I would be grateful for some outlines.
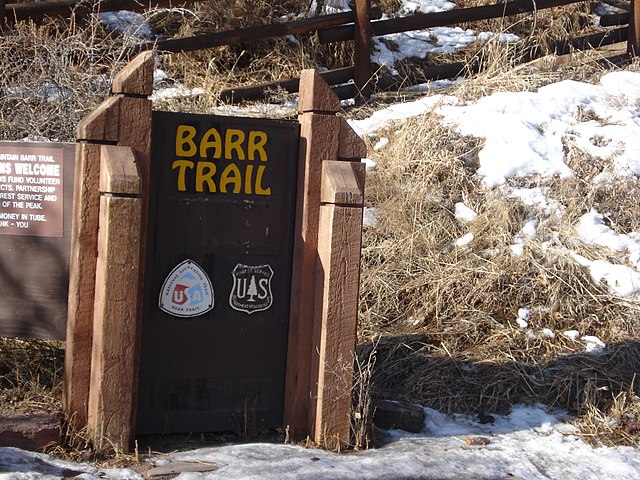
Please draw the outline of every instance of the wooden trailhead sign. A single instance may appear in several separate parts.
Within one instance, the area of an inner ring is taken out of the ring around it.
[[[138,400],[137,434],[236,430],[248,420],[256,427],[282,427],[292,258],[299,126],[297,122],[161,112],[154,112],[152,119],[151,171],[144,315],[142,330]]]
[[[74,146],[70,144],[26,142],[0,142],[0,290],[0,335],[61,340],[65,338],[69,265],[69,252],[74,171]]]
[[[131,449],[138,434],[216,431],[252,431],[276,427],[285,428],[293,440],[309,437],[329,448],[340,448],[350,442],[360,259],[366,145],[338,113],[341,101],[315,70],[304,70],[301,75],[297,122],[152,111],[154,52],[142,52],[114,77],[111,96],[80,122],[77,132],[65,364],[64,403],[65,418],[77,432],[85,427],[94,445]]]

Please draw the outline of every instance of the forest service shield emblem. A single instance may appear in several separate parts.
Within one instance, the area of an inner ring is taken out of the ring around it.
[[[231,273],[233,278],[233,286],[231,291],[229,303],[233,309],[250,314],[255,312],[267,310],[272,305],[273,299],[271,288],[271,280],[274,273],[270,265],[248,266],[250,265],[237,264]]]

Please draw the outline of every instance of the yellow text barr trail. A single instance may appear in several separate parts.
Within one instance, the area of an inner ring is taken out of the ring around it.
[[[198,192],[225,193],[253,195],[271,195],[271,188],[265,185],[264,174],[269,161],[265,147],[269,139],[264,131],[247,131],[230,128],[222,132],[215,128],[209,128],[199,138],[196,127],[189,125],[178,125],[176,129],[175,148],[176,157],[171,168],[177,172],[177,191],[194,190]],[[224,165],[214,162],[221,159],[232,161]]]

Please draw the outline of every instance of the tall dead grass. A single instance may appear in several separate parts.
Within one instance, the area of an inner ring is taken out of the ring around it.
[[[321,45],[313,34],[306,34],[293,37],[255,39],[250,42],[212,48],[194,52],[174,54],[163,58],[163,67],[170,76],[179,80],[190,88],[201,88],[215,97],[225,88],[268,82],[299,76],[301,70],[307,68],[336,68],[350,64],[352,46],[345,44]],[[195,4],[186,16],[183,11],[175,12],[169,10],[154,15],[151,23],[159,36],[185,37],[201,33],[218,32],[240,28],[295,20],[310,12],[311,3],[299,0],[288,0],[281,2],[234,0],[211,0]]]
[[[640,368],[638,304],[612,295],[604,284],[595,284],[587,270],[575,263],[571,250],[593,259],[606,257],[607,251],[575,242],[575,221],[592,208],[608,212],[610,227],[621,233],[637,231],[640,213],[637,203],[637,181],[625,178],[614,184],[594,184],[591,179],[607,166],[588,161],[583,152],[569,152],[567,161],[577,173],[570,179],[550,178],[535,182],[551,200],[565,207],[561,220],[482,185],[475,175],[480,141],[453,134],[433,112],[384,133],[393,140],[377,154],[377,168],[368,176],[367,201],[377,214],[378,226],[365,228],[361,293],[360,357],[372,356],[371,339],[377,339],[376,362],[371,381],[374,396],[412,401],[448,412],[485,413],[507,411],[513,403],[542,403],[581,415],[589,429],[595,424],[595,414],[605,417],[625,393],[628,422],[636,421],[637,393],[634,377]],[[460,86],[454,93],[466,99],[496,90],[518,90],[534,76],[537,86],[556,80],[557,70],[547,73],[531,67],[487,74]],[[599,337],[609,346],[598,354],[586,352],[586,342],[563,335],[568,329]],[[469,223],[455,217],[455,203],[463,202],[479,215]],[[520,233],[526,220],[538,218],[538,234],[534,239]],[[518,326],[520,308],[529,309],[528,328]],[[469,233],[473,239],[467,243],[456,241]],[[528,179],[514,179],[515,184],[527,185]],[[513,246],[517,238],[521,246],[514,254]]]
[[[76,139],[74,134],[77,123],[108,95],[112,75],[130,59],[125,38],[114,36],[94,20],[82,23],[56,19],[48,19],[39,23],[23,22],[4,28],[0,37],[0,62],[3,71],[0,77],[0,140],[18,140],[23,138],[68,141]]]
[[[59,413],[61,409],[62,381],[62,373],[64,346],[60,342],[50,341],[0,338],[0,411],[11,412],[32,413],[36,412]]]
[[[522,255],[514,255],[511,248],[525,221],[533,216],[546,217],[516,200],[485,189],[475,176],[480,140],[460,137],[441,125],[436,114],[428,114],[386,134],[395,139],[379,153],[377,170],[368,177],[367,203],[378,211],[378,228],[365,228],[364,241],[358,374],[362,379],[357,406],[369,405],[369,385],[375,395],[416,402],[450,412],[502,412],[515,403],[542,402],[583,415],[585,432],[605,432],[608,415],[618,419],[629,439],[634,437],[639,408],[635,375],[640,368],[638,306],[610,295],[604,285],[594,284],[587,272],[570,258],[569,248],[595,258],[604,252],[574,244],[570,224],[545,219],[537,239],[522,239]],[[13,140],[26,137],[73,141],[76,123],[108,95],[111,75],[129,60],[129,39],[107,31],[93,18],[80,23],[49,19],[39,24],[23,22],[4,30],[0,39],[0,138]],[[348,43],[323,47],[311,35],[290,39],[274,39],[163,57],[162,66],[171,78],[206,91],[206,98],[174,103],[172,108],[200,111],[216,102],[217,93],[225,87],[297,76],[302,68],[349,65],[352,47]],[[455,94],[466,100],[502,90],[529,90],[562,78],[588,78],[602,71],[593,64],[549,70],[542,75],[535,64],[519,65],[532,48],[543,49],[585,27],[586,7],[581,4],[558,16],[555,11],[538,12],[532,24],[530,15],[474,25],[473,29],[516,33],[523,38],[521,44],[506,47],[493,40],[456,58],[484,66],[482,75],[457,87]],[[569,150],[567,160],[578,174],[572,179],[551,179],[540,183],[550,197],[565,206],[565,219],[574,220],[594,206],[607,213],[612,228],[621,233],[637,232],[640,222],[637,181],[621,181],[614,186],[593,186],[591,180],[605,165],[585,160],[583,152]],[[0,344],[5,365],[0,365],[1,403],[19,408],[55,410],[60,393],[61,348],[45,343],[33,343],[40,357],[18,341]],[[277,3],[240,0],[212,0],[187,9],[152,10],[148,15],[156,34],[167,38],[273,22],[309,7],[299,0]],[[598,355],[585,353],[585,343],[562,335],[572,329],[601,338],[610,346]],[[478,213],[478,219],[466,224],[455,217],[455,204],[462,201]],[[366,407],[354,419],[360,445],[368,442]],[[527,330],[517,326],[518,311],[525,306],[531,313]],[[474,240],[462,246],[457,240],[470,232]],[[387,0],[385,9],[397,8],[396,0]],[[40,365],[53,365],[53,371],[43,370]],[[27,375],[28,360],[34,360]]]

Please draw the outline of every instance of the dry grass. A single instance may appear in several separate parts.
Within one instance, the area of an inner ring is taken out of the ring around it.
[[[288,38],[276,38],[266,39],[164,57],[163,66],[169,76],[179,80],[191,88],[201,88],[212,95],[214,103],[221,90],[228,87],[274,81],[281,79],[297,77],[302,69],[323,67],[334,68],[345,66],[350,62],[352,48],[349,44],[321,45],[312,34],[296,36],[295,40]],[[153,18],[156,33],[180,37],[185,37],[200,33],[229,30],[244,27],[281,22],[286,18],[293,21],[297,14],[308,9],[308,3],[297,0],[278,2],[234,0],[212,0],[196,4],[185,15],[184,11],[160,13]]]
[[[573,179],[550,179],[537,183],[551,199],[565,206],[563,223],[483,187],[474,175],[481,141],[454,134],[432,113],[385,133],[394,140],[377,154],[378,168],[368,177],[367,203],[378,210],[379,227],[364,229],[357,394],[354,422],[359,447],[368,444],[369,385],[374,395],[414,402],[449,412],[485,413],[506,411],[511,404],[540,402],[581,415],[581,426],[587,438],[614,444],[635,444],[640,407],[635,377],[640,368],[638,305],[612,296],[570,258],[569,249],[596,258],[606,253],[575,244],[570,224],[594,206],[605,213],[612,229],[620,233],[636,232],[640,226],[639,187],[635,181],[593,186],[591,180],[608,165],[585,157],[584,153],[568,147],[567,162],[578,174]],[[130,40],[106,31],[94,20],[74,24],[51,19],[40,24],[22,23],[5,30],[0,38],[0,135],[2,139],[43,137],[72,141],[77,123],[108,94],[111,75],[128,60]],[[534,25],[528,15],[472,25],[474,29],[517,33],[524,40],[509,48],[494,41],[451,58],[430,57],[427,62],[460,60],[483,67],[483,73],[451,92],[466,101],[498,91],[525,91],[565,78],[594,79],[612,65],[578,60],[543,70],[543,63],[520,64],[533,47],[543,52],[557,41],[586,29],[586,3],[562,9],[537,12]],[[303,67],[342,67],[350,62],[351,44],[322,46],[311,36],[301,36],[297,43],[286,39],[265,40],[193,53],[162,56],[161,65],[168,75],[189,87],[204,88],[206,95],[160,104],[164,108],[203,112],[217,104],[217,93],[229,86],[296,76]],[[12,410],[60,411],[62,346],[48,342],[0,341],[0,401]],[[147,13],[157,34],[183,36],[274,21],[281,16],[307,7],[298,0],[279,3],[213,0],[187,9],[158,10]],[[523,255],[513,256],[510,247],[527,218],[540,217],[542,238],[523,241]],[[600,338],[610,346],[600,355],[586,354],[584,342],[570,340],[561,333],[571,328]],[[463,202],[480,214],[473,223],[463,223],[454,216],[456,202]],[[518,310],[526,306],[532,313],[527,331],[516,326]],[[384,97],[378,97],[349,116],[365,116]],[[399,7],[397,0],[387,0],[381,5],[389,14]],[[457,247],[456,240],[469,232],[473,234],[473,242]]]
[[[590,404],[586,407],[586,413],[578,420],[578,425],[581,429],[583,439],[595,446],[602,445],[612,446],[623,445],[637,445],[637,438],[640,431],[640,399],[631,388],[627,391],[622,391],[614,396],[608,407],[604,409],[599,409]]]
[[[63,342],[0,338],[0,411],[6,411],[28,413],[38,412],[57,413],[61,412],[62,374],[64,347]]]
[[[608,163],[587,158],[580,151],[567,151],[567,163],[575,169],[575,178],[551,178],[529,185],[527,179],[514,179],[515,184],[541,187],[549,199],[565,206],[561,220],[479,185],[476,176],[478,140],[458,136],[442,125],[437,115],[430,113],[383,134],[392,140],[377,155],[377,168],[368,177],[368,206],[376,208],[378,227],[365,229],[361,294],[360,357],[372,355],[371,339],[378,339],[375,368],[372,375],[373,395],[405,400],[450,412],[483,413],[507,411],[512,404],[540,402],[584,417],[583,431],[596,441],[601,430],[609,441],[625,428],[633,432],[614,441],[634,445],[639,429],[623,427],[626,423],[597,421],[598,416],[609,418],[615,406],[617,418],[634,423],[638,406],[635,376],[640,369],[639,305],[611,295],[605,286],[594,284],[588,272],[571,258],[570,249],[590,258],[607,258],[605,251],[576,243],[573,226],[579,217],[593,208],[606,212],[610,227],[621,234],[638,230],[637,181],[624,179],[614,184],[592,184],[593,177],[608,167]],[[487,71],[452,92],[469,100],[494,91],[518,91],[556,81],[559,75],[583,75],[570,66],[563,71],[545,71],[533,66]],[[510,247],[527,219],[535,217],[540,221],[537,239],[523,238],[522,255],[513,255]],[[568,339],[562,332],[576,329],[584,335],[596,335],[608,345],[599,355],[585,352],[585,342]],[[462,201],[479,214],[470,224],[457,219],[453,205]],[[517,326],[518,311],[525,306],[531,313],[526,330]],[[456,246],[455,240],[470,232],[474,240],[463,246]],[[601,67],[589,65],[589,77],[604,73]],[[601,428],[618,424],[608,433]]]
[[[3,70],[0,80],[0,140],[14,140],[28,137],[33,139],[46,138],[51,140],[68,141],[75,139],[75,128],[78,122],[108,95],[112,74],[129,60],[125,39],[113,37],[96,22],[81,24],[57,20],[46,20],[40,23],[21,22],[10,28],[5,29],[0,37],[0,60]]]

